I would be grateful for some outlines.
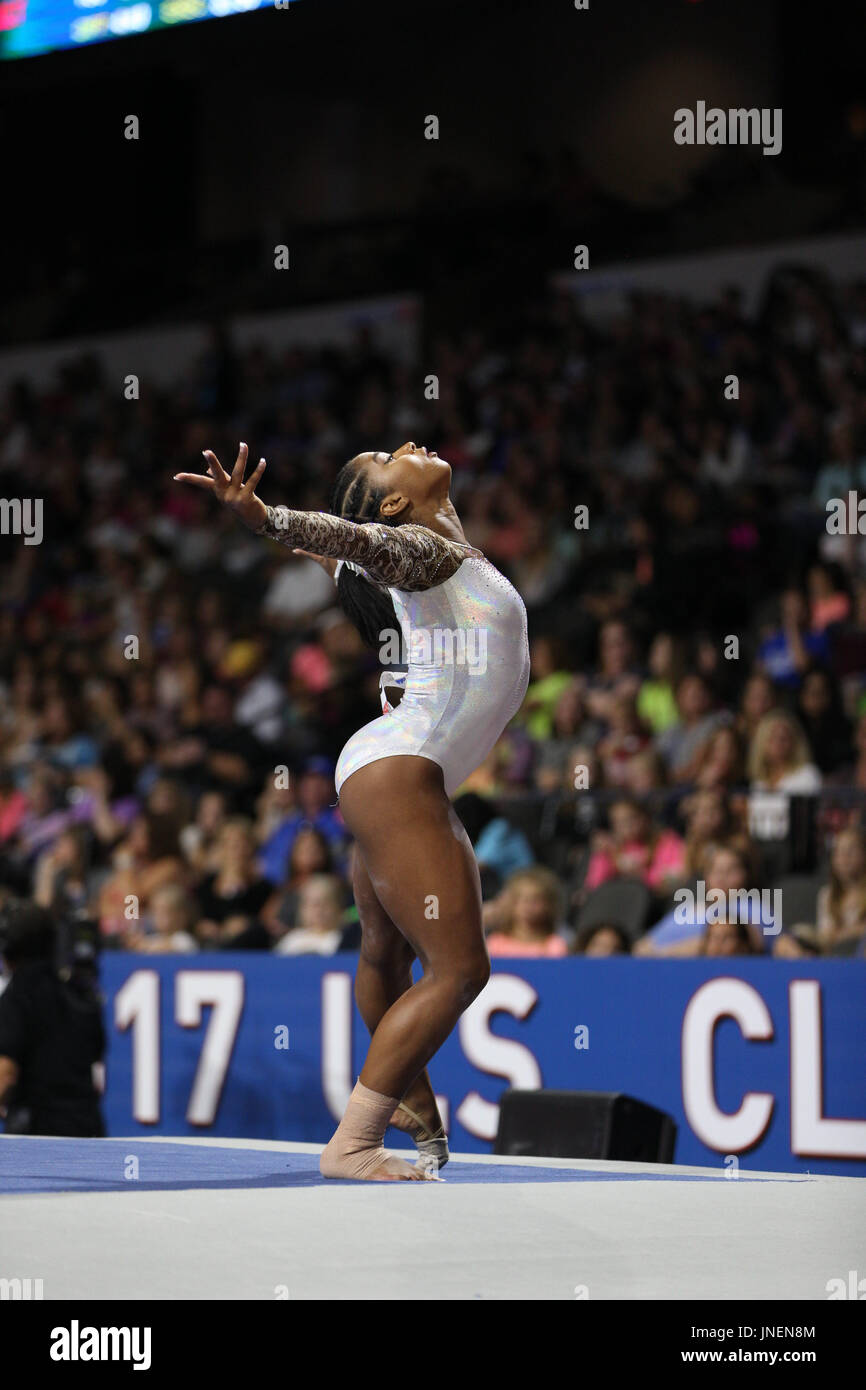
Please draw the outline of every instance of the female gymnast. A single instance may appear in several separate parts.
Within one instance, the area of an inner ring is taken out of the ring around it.
[[[207,450],[208,475],[178,474],[175,479],[208,489],[252,530],[316,558],[335,576],[341,603],[367,640],[378,646],[383,631],[402,630],[408,662],[404,693],[397,707],[362,727],[343,747],[334,776],[342,815],[356,843],[353,888],[363,930],[355,997],[372,1041],[342,1121],[320,1157],[324,1177],[384,1181],[430,1179],[449,1157],[442,1122],[425,1068],[489,978],[490,966],[482,928],[479,872],[471,844],[448,799],[487,755],[523,701],[529,677],[526,611],[519,594],[482,554],[468,544],[449,494],[451,467],[433,452],[409,442],[393,453],[363,452],[344,466],[336,479],[331,514],[266,506],[254,492],[267,466],[262,458],[246,483],[247,446],[242,442],[231,476]],[[385,1151],[383,1139],[389,1123],[411,1134],[421,1156],[416,1167]],[[485,637],[483,662],[464,659],[473,628]],[[417,957],[424,974],[413,984],[410,967]]]

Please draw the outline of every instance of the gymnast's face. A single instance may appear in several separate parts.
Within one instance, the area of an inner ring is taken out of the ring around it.
[[[432,501],[447,497],[451,478],[451,466],[434,452],[409,441],[391,454],[383,450],[357,455],[358,467],[363,469],[372,487],[385,493],[385,497],[379,512],[385,516],[397,516],[409,506],[416,509]]]

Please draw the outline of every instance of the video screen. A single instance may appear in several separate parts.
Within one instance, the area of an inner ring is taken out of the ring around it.
[[[145,0],[92,0],[0,0],[0,59],[22,58],[167,28],[195,21],[224,17],[273,6],[274,0],[154,0],[153,4]],[[284,8],[291,0],[282,0]]]

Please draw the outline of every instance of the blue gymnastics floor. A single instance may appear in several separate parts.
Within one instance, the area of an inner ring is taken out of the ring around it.
[[[34,1138],[0,1140],[0,1195],[72,1192],[167,1191],[187,1189],[229,1189],[334,1187],[319,1174],[317,1152],[290,1153],[252,1148],[189,1145],[184,1143],[103,1139],[93,1140]],[[638,1172],[483,1163],[460,1160],[450,1162],[442,1175],[449,1184],[583,1183],[648,1181],[698,1183],[724,1182],[724,1173],[699,1175],[649,1167]],[[768,1181],[739,1175],[739,1182]],[[790,1181],[783,1176],[769,1181]]]

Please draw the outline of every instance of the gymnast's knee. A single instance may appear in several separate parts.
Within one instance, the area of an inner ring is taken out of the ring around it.
[[[490,962],[486,952],[480,952],[450,964],[447,974],[447,978],[461,1008],[465,1009],[477,998],[489,981],[491,970]]]
[[[411,965],[416,955],[407,941],[392,929],[384,930],[362,925],[360,956],[367,966],[381,974],[388,976],[404,975]]]

